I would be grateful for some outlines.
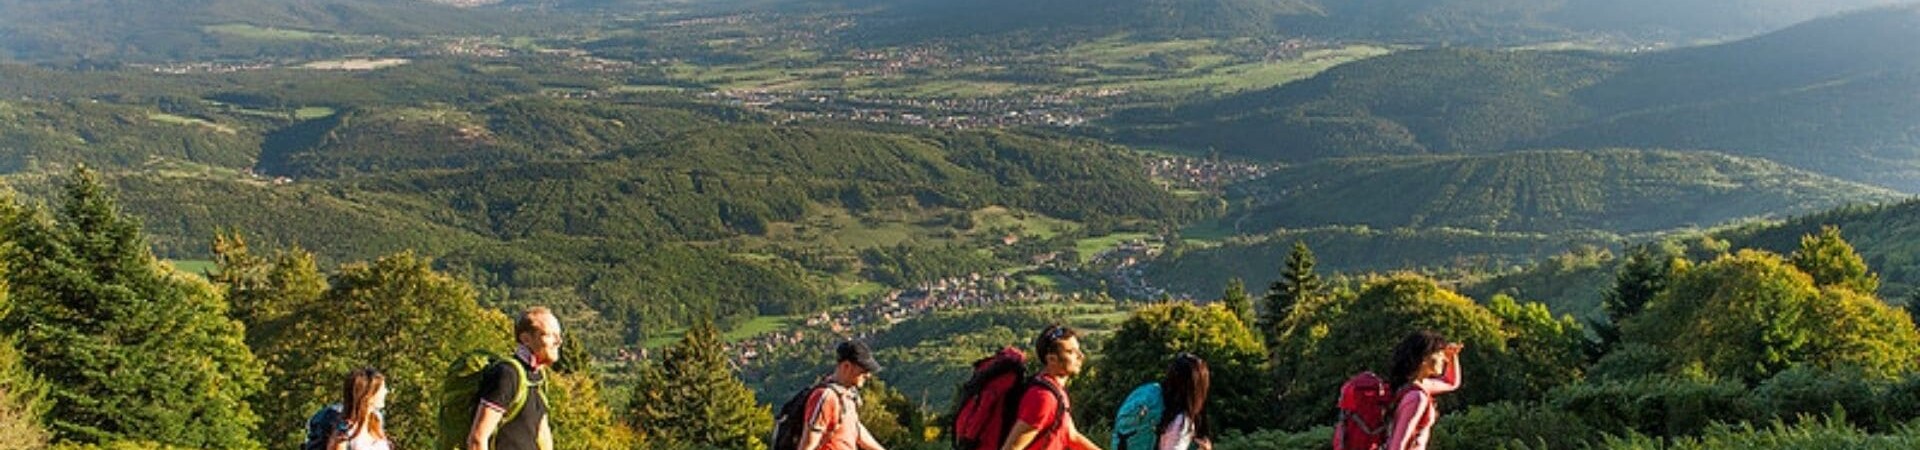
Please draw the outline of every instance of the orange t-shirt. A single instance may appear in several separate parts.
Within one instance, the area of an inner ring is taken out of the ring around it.
[[[857,450],[861,428],[857,415],[859,400],[857,394],[836,384],[830,383],[823,388],[816,389],[808,401],[808,411],[806,422],[810,430],[824,432],[818,450]]]

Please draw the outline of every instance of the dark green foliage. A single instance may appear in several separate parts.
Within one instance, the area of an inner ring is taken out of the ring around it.
[[[1430,446],[1436,448],[1565,449],[1579,448],[1599,434],[1590,428],[1573,412],[1533,403],[1500,402],[1471,408],[1460,414],[1448,415],[1437,422],[1431,436]]]
[[[1745,386],[1736,382],[1722,381],[1718,382],[1679,378],[1647,378],[1634,381],[1571,385],[1554,391],[1545,402],[1552,408],[1579,416],[1587,426],[1598,432],[1619,435],[1630,431],[1659,436],[1681,436],[1698,434],[1714,422],[1740,423],[1760,420],[1765,416],[1747,395]]]
[[[1495,155],[1339,160],[1289,167],[1263,179],[1235,187],[1249,205],[1238,217],[1229,217],[1243,231],[1314,227],[1333,224],[1423,228],[1446,227],[1494,231],[1549,232],[1587,228],[1622,233],[1664,230],[1689,226],[1710,226],[1741,218],[1818,211],[1853,202],[1890,201],[1901,197],[1897,193],[1797,170],[1763,160],[1697,152],[1600,150],[1592,151],[1530,151]]]
[[[332,38],[296,39],[251,38],[213,32],[203,27],[221,24],[249,24],[265,28],[344,34],[373,34],[401,37],[441,34],[487,34],[532,31],[555,24],[537,15],[462,9],[425,2],[389,2],[358,0],[328,0],[311,2],[257,1],[95,0],[52,3],[10,0],[0,4],[12,19],[0,31],[10,36],[2,50],[19,58],[59,62],[86,61],[142,61],[228,58],[313,57],[368,50],[365,37],[357,40]]]
[[[1213,296],[1232,278],[1241,278],[1254,285],[1270,285],[1279,277],[1274,264],[1288,258],[1294,242],[1304,242],[1313,249],[1317,259],[1317,270],[1327,273],[1412,269],[1434,269],[1494,271],[1505,270],[1581,246],[1608,246],[1619,240],[1618,236],[1597,232],[1571,232],[1552,234],[1489,232],[1454,229],[1377,229],[1361,226],[1345,226],[1275,231],[1271,233],[1230,238],[1221,246],[1188,250],[1177,258],[1163,259],[1146,268],[1147,278],[1176,292],[1188,292],[1198,296]]]
[[[49,437],[42,421],[50,405],[47,398],[49,385],[26,368],[22,353],[9,341],[0,341],[0,442],[5,442],[22,450],[39,450],[47,444]],[[6,304],[4,283],[0,283],[0,310]]]
[[[1256,327],[1259,319],[1255,311],[1254,303],[1247,292],[1243,281],[1237,278],[1230,280],[1218,302],[1223,305],[1237,317],[1243,325],[1254,331],[1256,337],[1264,333]]]
[[[680,341],[664,350],[659,360],[646,361],[640,368],[640,380],[628,405],[627,417],[629,424],[647,442],[670,446],[702,446],[754,450],[764,450],[767,444],[761,440],[772,432],[772,412],[765,406],[756,404],[753,392],[735,377],[719,334],[711,321],[701,321],[691,327]]]
[[[190,123],[168,122],[158,119],[164,111],[150,108],[77,101],[10,101],[0,101],[0,174],[26,172],[51,172],[78,164],[88,164],[98,167],[135,167],[145,165],[155,157],[232,168],[251,166],[260,143],[258,136],[243,130],[258,124],[249,120],[209,114],[176,114],[164,120],[194,120]]]
[[[1266,377],[1266,350],[1251,329],[1222,305],[1197,306],[1189,303],[1162,303],[1137,310],[1114,333],[1100,355],[1094,355],[1094,368],[1074,401],[1076,410],[1085,410],[1080,416],[1111,426],[1112,416],[1133,389],[1144,383],[1162,381],[1175,355],[1184,352],[1192,353],[1206,361],[1212,377],[1205,413],[1215,433],[1226,430],[1250,431],[1270,425],[1273,409],[1269,400],[1271,392]]]
[[[1719,233],[1723,238],[1740,247],[1763,249],[1781,254],[1790,254],[1799,249],[1803,238],[1822,233],[1823,228],[1830,226],[1846,230],[1847,238],[1870,268],[1879,274],[1881,288],[1877,293],[1886,298],[1897,298],[1920,286],[1920,240],[1912,239],[1920,234],[1920,201],[1908,200],[1902,202],[1872,206],[1849,206],[1791,219],[1783,223],[1750,226]]]
[[[1600,305],[1604,316],[1592,322],[1597,340],[1588,354],[1596,359],[1614,349],[1621,341],[1621,326],[1629,319],[1643,311],[1649,302],[1665,290],[1675,269],[1680,263],[1676,256],[1659,253],[1654,245],[1642,245],[1632,249],[1615,275],[1612,287],[1603,293]]]
[[[139,222],[122,214],[106,187],[91,172],[80,170],[67,182],[57,220],[40,208],[10,202],[0,206],[0,236],[12,243],[5,249],[12,306],[0,323],[18,343],[27,367],[52,385],[49,427],[57,439],[93,443],[133,438],[193,447],[247,448],[257,446],[250,436],[259,420],[244,400],[262,387],[261,365],[243,343],[241,324],[227,317],[227,305],[216,287],[158,264],[146,248]]]
[[[1313,300],[1314,296],[1320,295],[1324,287],[1315,269],[1316,262],[1312,250],[1302,241],[1295,241],[1287,256],[1286,261],[1279,278],[1269,285],[1268,292],[1263,299],[1263,312],[1257,323],[1259,333],[1267,338],[1266,345],[1274,346],[1274,339],[1281,333],[1280,324],[1291,315],[1296,305]],[[1231,287],[1240,283],[1240,279],[1234,278]]]

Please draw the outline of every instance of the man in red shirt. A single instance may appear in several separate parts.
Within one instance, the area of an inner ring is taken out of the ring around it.
[[[1033,381],[1035,385],[1026,390],[1020,400],[1017,417],[1001,450],[1099,450],[1098,446],[1078,431],[1071,418],[1071,403],[1064,390],[1067,380],[1081,371],[1086,356],[1081,351],[1076,331],[1063,325],[1055,324],[1046,328],[1035,341],[1035,354],[1045,365]]]
[[[838,359],[832,379],[824,386],[815,390],[809,398],[804,423],[808,428],[800,443],[800,450],[885,450],[859,421],[857,410],[861,402],[858,391],[873,374],[881,369],[867,345],[858,341],[846,341],[837,348]]]

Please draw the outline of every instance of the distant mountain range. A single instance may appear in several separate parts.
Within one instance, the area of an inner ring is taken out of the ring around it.
[[[1192,149],[1266,160],[1301,162],[1331,157],[1443,153],[1486,153],[1539,148],[1596,149],[1618,147],[1710,150],[1764,158],[1834,176],[1920,193],[1920,100],[1920,46],[1892,44],[1920,41],[1920,6],[1904,6],[1821,19],[1751,39],[1719,45],[1637,55],[1582,52],[1520,52],[1456,49],[1411,51],[1337,67],[1308,80],[1270,89],[1180,106],[1121,112],[1103,124],[1107,136],[1126,142]]]

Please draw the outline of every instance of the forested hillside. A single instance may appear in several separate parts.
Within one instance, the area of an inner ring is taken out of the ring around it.
[[[1569,52],[1515,52],[1447,49],[1407,52],[1335,68],[1302,83],[1166,109],[1149,108],[1118,114],[1107,123],[1111,136],[1126,141],[1284,161],[1373,154],[1476,153],[1539,148],[1655,148],[1711,150],[1763,158],[1834,176],[1913,192],[1920,189],[1910,124],[1916,112],[1903,93],[1914,91],[1919,57],[1910,46],[1881,45],[1920,39],[1920,8],[1904,5],[1818,20],[1756,38],[1720,45],[1634,55]]]

